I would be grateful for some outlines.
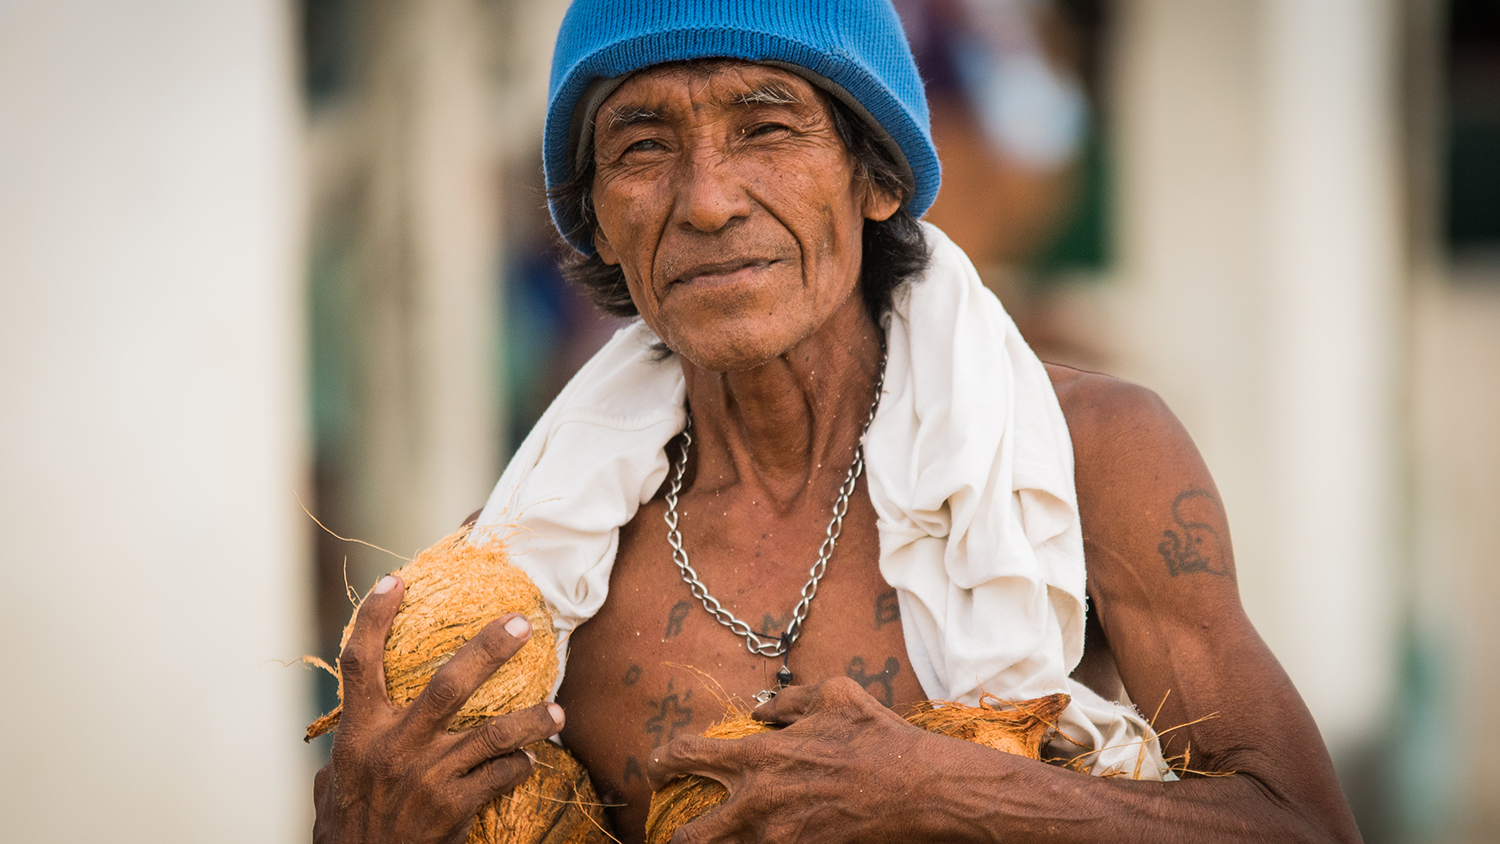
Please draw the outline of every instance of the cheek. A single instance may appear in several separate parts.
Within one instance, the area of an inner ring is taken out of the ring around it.
[[[803,239],[806,258],[810,265],[809,270],[819,276],[846,280],[845,284],[836,285],[837,289],[829,288],[829,292],[841,298],[845,293],[845,287],[851,289],[857,285],[857,278],[862,256],[862,233],[865,220],[853,197],[848,196],[847,184],[818,184],[815,189],[824,192],[807,194],[817,196],[834,196],[835,200],[807,207]]]
[[[651,266],[656,254],[657,238],[651,236],[653,220],[645,219],[638,213],[639,209],[656,207],[649,198],[618,190],[595,193],[596,210],[598,226],[608,244],[608,250],[600,249],[600,254],[618,266],[624,275],[630,294],[638,309],[644,312],[648,303],[643,300],[644,279],[649,279]]]

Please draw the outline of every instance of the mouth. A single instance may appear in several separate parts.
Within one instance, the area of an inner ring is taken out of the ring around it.
[[[747,280],[778,262],[774,259],[738,259],[729,261],[716,262],[693,265],[673,279],[672,284],[724,284]]]

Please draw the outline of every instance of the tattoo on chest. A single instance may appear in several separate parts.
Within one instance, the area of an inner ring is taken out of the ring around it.
[[[637,665],[632,665],[627,671],[622,679],[625,686],[633,686],[639,679],[642,673],[642,669]]]
[[[630,784],[633,779],[644,783],[646,780],[639,762],[634,755],[627,757],[624,767],[622,782],[627,785]]]
[[[663,638],[670,639],[682,633],[683,623],[692,609],[692,605],[686,601],[678,601],[670,610]]]
[[[774,616],[769,613],[763,614],[761,629],[757,631],[760,635],[773,638],[781,636],[785,632],[791,621],[793,615],[789,612],[780,616]]]
[[[679,696],[675,691],[671,680],[669,678],[667,694],[659,700],[650,702],[658,711],[645,722],[644,732],[655,737],[653,747],[658,747],[674,738],[680,730],[689,726],[693,718],[693,710],[688,706],[692,693],[691,689]]]
[[[867,673],[864,658],[857,656],[850,660],[846,667],[846,675],[857,682],[885,706],[890,707],[894,701],[893,681],[900,669],[899,661],[893,656],[886,658],[883,671],[873,674]]]
[[[1222,508],[1213,494],[1202,490],[1189,490],[1180,494],[1174,499],[1171,510],[1177,529],[1166,529],[1157,548],[1173,578],[1182,574],[1205,573],[1223,576],[1231,576],[1222,538],[1214,526],[1214,522],[1223,523]]]
[[[896,590],[889,590],[877,596],[875,607],[875,629],[878,630],[887,624],[898,622],[900,618],[900,611]]]

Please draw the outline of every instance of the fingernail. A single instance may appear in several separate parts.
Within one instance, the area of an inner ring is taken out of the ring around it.
[[[556,725],[561,728],[565,721],[565,716],[562,707],[554,702],[548,704],[549,711]]]
[[[528,748],[523,747],[522,751],[529,759],[533,765],[537,764],[537,757],[535,753]]]
[[[528,620],[522,616],[517,616],[506,622],[504,626],[505,630],[514,638],[521,638],[526,636],[530,633],[531,626]]]
[[[394,575],[385,575],[376,585],[372,590],[374,594],[384,594],[395,588],[399,581]]]

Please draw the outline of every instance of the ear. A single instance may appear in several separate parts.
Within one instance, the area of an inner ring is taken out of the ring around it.
[[[870,221],[879,222],[889,219],[900,208],[901,202],[900,196],[871,184],[866,189],[863,205],[863,216]]]
[[[593,235],[594,245],[599,256],[606,265],[617,266],[620,262],[619,256],[600,227],[596,226]]]

